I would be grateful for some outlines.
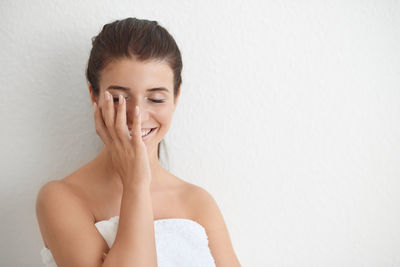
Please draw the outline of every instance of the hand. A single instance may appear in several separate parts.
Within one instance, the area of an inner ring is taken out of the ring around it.
[[[93,103],[96,132],[105,144],[107,150],[111,155],[113,168],[119,175],[122,181],[124,188],[127,186],[150,186],[151,180],[151,171],[146,146],[141,137],[141,117],[138,105],[136,107],[132,130],[130,135],[126,120],[126,99],[120,94],[116,117],[115,116],[114,103],[111,94],[106,91],[103,107],[98,107],[96,103]]]

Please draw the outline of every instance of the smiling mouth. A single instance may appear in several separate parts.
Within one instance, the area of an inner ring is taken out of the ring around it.
[[[142,139],[143,139],[152,134],[157,128],[157,127],[153,128],[147,128],[144,132],[144,130],[141,131],[141,135]],[[131,137],[132,135],[131,130],[133,129],[129,129],[129,133]]]

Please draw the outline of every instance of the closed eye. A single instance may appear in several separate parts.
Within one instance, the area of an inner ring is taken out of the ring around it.
[[[164,100],[150,99],[149,99],[151,101],[157,103],[162,103],[166,101]]]
[[[152,99],[148,99],[151,101],[157,103],[164,103],[165,101],[166,100]],[[119,99],[117,98],[113,98],[113,102],[115,103],[119,101]]]

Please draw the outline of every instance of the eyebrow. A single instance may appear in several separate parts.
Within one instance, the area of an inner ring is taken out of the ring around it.
[[[113,89],[118,90],[129,91],[130,89],[131,88],[125,87],[124,87],[116,85],[111,85],[106,89]],[[167,88],[163,87],[155,87],[157,88],[152,88],[145,90],[150,92],[155,91],[164,91],[169,92],[169,90]]]

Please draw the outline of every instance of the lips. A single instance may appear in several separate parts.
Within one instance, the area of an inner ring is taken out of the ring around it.
[[[147,135],[143,135],[142,138],[144,139],[146,138],[155,132],[158,128],[159,127],[156,127],[152,128],[143,128],[141,129],[141,133],[146,132],[149,130],[150,130],[149,134],[148,132]],[[131,134],[132,129],[129,129],[129,133],[132,137],[132,132]]]
[[[141,128],[141,132],[151,130],[149,129],[154,129],[158,127],[152,127],[150,128]],[[128,128],[129,132],[133,131],[132,130],[132,128]]]

